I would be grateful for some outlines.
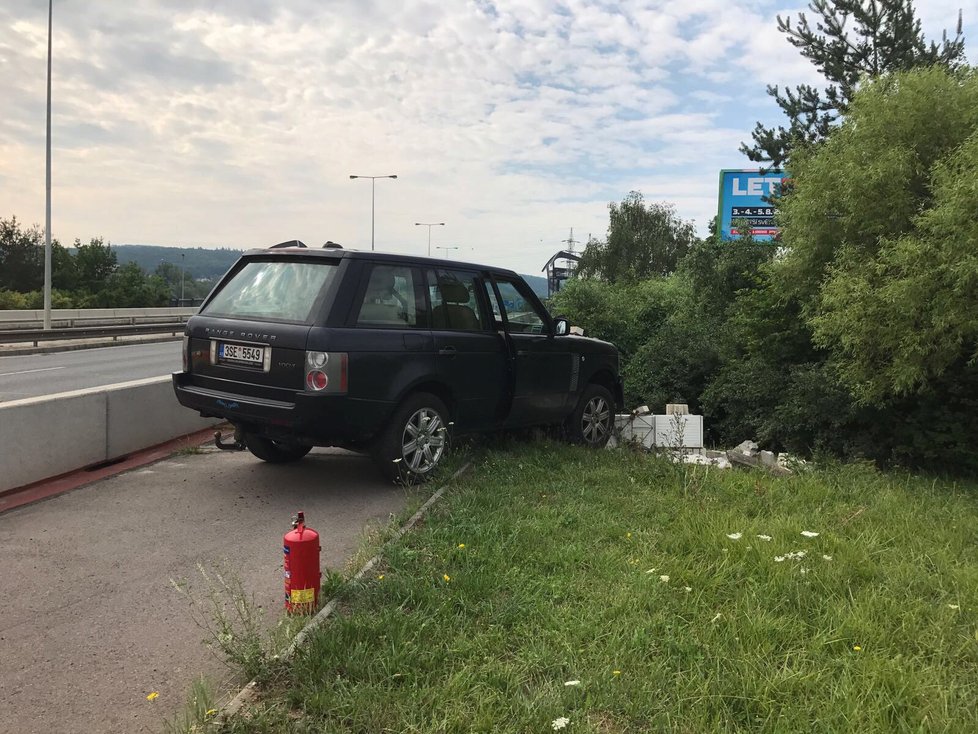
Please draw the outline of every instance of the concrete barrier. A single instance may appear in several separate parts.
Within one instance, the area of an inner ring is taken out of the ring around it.
[[[217,419],[202,419],[193,411],[179,405],[173,393],[170,376],[164,376],[22,400],[0,403],[0,492],[122,456],[218,424]]]
[[[180,318],[186,319],[198,311],[198,307],[161,307],[157,308],[80,309],[51,309],[52,326],[56,324],[61,327],[72,327],[76,325],[94,325],[100,323],[123,323],[134,324]],[[0,310],[0,325],[4,328],[40,328],[43,322],[44,312],[41,308],[32,310]]]

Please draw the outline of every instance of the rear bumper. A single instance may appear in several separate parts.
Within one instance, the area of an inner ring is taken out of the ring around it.
[[[309,394],[302,392],[287,393],[293,400],[275,400],[198,386],[193,383],[193,375],[181,372],[172,373],[174,392],[181,405],[199,412],[202,416],[222,418],[246,430],[273,438],[283,438],[314,445],[340,445],[359,444],[370,440],[383,428],[395,408],[394,404],[385,401],[365,400],[342,395]]]

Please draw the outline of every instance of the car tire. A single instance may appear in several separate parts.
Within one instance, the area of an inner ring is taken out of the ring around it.
[[[444,403],[437,397],[428,393],[415,393],[407,398],[398,406],[388,424],[377,438],[371,453],[384,475],[390,480],[415,481],[425,481],[429,479],[442,460],[448,448],[448,412]]]
[[[594,448],[603,448],[610,438],[614,429],[615,411],[614,399],[609,389],[597,384],[589,384],[585,389],[566,426],[568,438],[572,442]]]
[[[311,451],[312,447],[303,445],[274,440],[255,434],[245,434],[245,443],[249,451],[258,458],[269,463],[286,463],[298,461]]]

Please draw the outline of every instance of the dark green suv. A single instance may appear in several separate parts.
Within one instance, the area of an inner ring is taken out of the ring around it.
[[[448,427],[456,434],[532,425],[563,425],[570,439],[598,448],[608,441],[622,397],[618,352],[611,343],[569,334],[567,320],[552,318],[520,275],[499,268],[428,258],[328,248],[315,249],[293,242],[244,254],[228,272],[186,326],[183,370],[172,375],[178,401],[206,417],[225,418],[235,426],[235,441],[224,448],[247,449],[266,462],[298,461],[314,446],[335,446],[371,453],[388,476],[429,474],[444,456]]]

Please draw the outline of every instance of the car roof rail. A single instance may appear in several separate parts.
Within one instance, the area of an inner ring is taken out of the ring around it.
[[[328,241],[322,245],[322,248],[335,249],[343,249],[341,245],[332,241]]]
[[[292,240],[273,245],[266,249],[288,248],[291,247],[296,247],[305,248],[306,246],[304,243],[298,240]]]

